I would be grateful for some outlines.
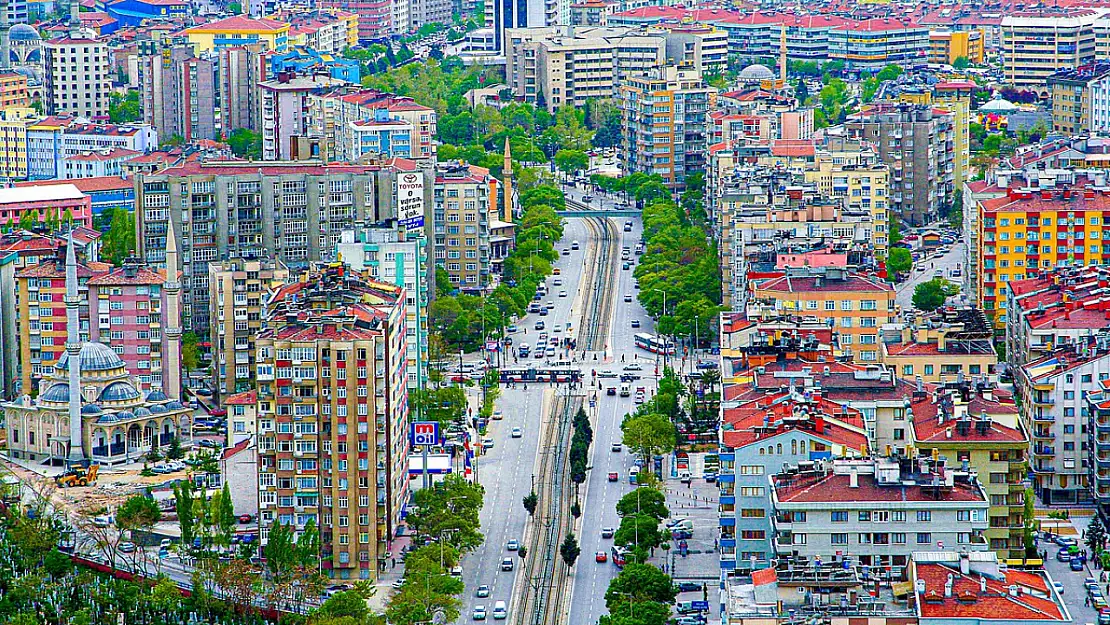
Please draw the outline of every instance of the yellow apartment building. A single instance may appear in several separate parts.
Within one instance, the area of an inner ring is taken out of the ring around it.
[[[929,63],[952,64],[960,57],[966,58],[971,64],[980,64],[984,62],[985,56],[984,44],[985,38],[982,29],[956,32],[947,30],[935,31],[930,32]]]
[[[210,52],[223,48],[263,42],[271,51],[283,51],[287,48],[290,28],[290,24],[265,18],[253,18],[242,15],[238,15],[188,28],[184,32],[190,43],[196,47],[197,53]]]

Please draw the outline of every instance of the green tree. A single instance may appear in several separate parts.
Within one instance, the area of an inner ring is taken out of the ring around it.
[[[434,488],[418,490],[413,495],[413,501],[416,511],[410,513],[407,520],[410,527],[415,531],[434,537],[444,536],[443,540],[454,547],[464,550],[474,549],[481,544],[483,537],[479,530],[480,526],[479,514],[482,506],[484,490],[480,484],[470,482],[461,476],[453,475],[447,477]]]
[[[133,213],[125,209],[119,208],[105,210],[110,213],[108,229],[104,234],[102,240],[102,257],[116,266],[121,266],[126,259],[134,254],[136,249],[135,221]]]
[[[181,363],[183,368],[187,374],[198,367],[199,361],[199,341],[197,336],[194,332],[190,331],[182,334],[181,357]]]
[[[142,120],[142,108],[140,99],[140,95],[138,91],[129,89],[125,94],[120,94],[115,92],[109,93],[109,108],[108,112],[110,121],[115,124],[123,124],[137,122]]]
[[[658,413],[628,415],[621,424],[624,444],[646,461],[650,461],[653,456],[673,450],[675,445],[676,438],[674,426],[666,416]]]
[[[232,131],[228,138],[228,143],[233,153],[237,156],[253,160],[261,160],[262,156],[262,137],[260,133],[243,128]]]
[[[1031,487],[1025,489],[1024,493],[1023,510],[1024,521],[1023,532],[1023,540],[1026,556],[1032,558],[1038,556],[1035,537],[1036,529],[1035,504],[1035,496],[1034,491]]]
[[[568,533],[560,547],[560,554],[567,567],[572,567],[581,553],[581,549],[575,536],[573,533]]]
[[[236,521],[232,500],[228,484],[225,481],[222,491],[220,491],[218,500],[213,507],[214,509],[215,523],[212,523],[217,529],[225,544],[229,544],[234,528]]]
[[[128,498],[119,508],[116,512],[116,525],[121,531],[148,530],[161,519],[161,511],[158,505],[152,498],[136,494]]]
[[[19,221],[19,229],[27,231],[32,231],[37,223],[37,211],[26,212],[26,211],[21,214]]]
[[[320,556],[321,540],[319,532],[314,518],[310,517],[307,521],[296,541],[295,556],[297,565],[301,567],[310,568],[318,566]]]
[[[584,170],[589,167],[589,157],[585,152],[578,150],[562,149],[557,152],[554,157],[555,163],[558,168],[566,174],[571,174],[577,171]]]
[[[614,543],[620,546],[636,546],[646,549],[652,549],[659,546],[663,540],[663,536],[659,528],[659,520],[652,516],[645,514],[634,514],[623,517],[619,526],[614,535]]]
[[[234,15],[238,15],[243,13],[241,2],[233,1],[228,4],[228,12]]]
[[[348,590],[336,594],[327,599],[317,612],[318,616],[335,619],[344,618],[353,619],[355,623],[363,623],[370,614],[366,599],[353,590]]]
[[[927,312],[932,312],[943,305],[948,297],[954,294],[954,290],[947,281],[941,278],[934,278],[934,279],[918,284],[915,288],[912,298],[912,302],[917,309]]]
[[[804,106],[809,97],[809,90],[805,80],[804,79],[799,79],[795,90],[795,96],[799,104],[800,105]]]
[[[877,79],[882,82],[888,81],[896,79],[904,73],[904,69],[900,65],[894,64],[887,64],[876,76]]]
[[[1095,514],[1086,531],[1086,538],[1085,542],[1093,557],[1097,557],[1104,551],[1107,541],[1107,535],[1099,515]]]
[[[903,275],[909,273],[912,269],[912,257],[910,251],[904,248],[898,247],[890,248],[886,262],[886,267],[889,280],[893,282],[898,275]]]
[[[190,548],[193,544],[195,523],[194,516],[194,508],[193,485],[191,480],[186,479],[176,482],[173,487],[175,502],[175,507],[180,527],[182,545]]]
[[[961,71],[967,69],[970,65],[969,59],[965,56],[958,56],[953,62],[953,68]]]
[[[290,527],[279,522],[271,526],[267,542],[263,550],[265,556],[266,566],[272,575],[279,577],[287,575],[295,566],[297,558],[295,541]]]
[[[675,600],[676,594],[671,578],[655,566],[643,564],[629,563],[621,571],[619,575],[612,579],[605,594],[606,605],[611,613],[618,613],[620,605],[630,602],[651,602],[670,604]]]
[[[530,517],[533,516],[538,504],[538,495],[533,491],[523,498],[523,504]]]
[[[891,213],[888,220],[888,243],[891,247],[895,246],[903,240],[903,237],[901,233],[901,224],[900,220],[896,214]]]
[[[617,514],[622,517],[639,514],[650,516],[660,520],[669,517],[670,513],[667,507],[665,494],[655,488],[639,487],[633,491],[625,494],[618,502],[616,506]]]

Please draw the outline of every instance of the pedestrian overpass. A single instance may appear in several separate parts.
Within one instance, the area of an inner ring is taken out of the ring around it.
[[[561,217],[636,217],[641,215],[641,211],[633,209],[596,209],[574,210],[569,210],[555,211]]]

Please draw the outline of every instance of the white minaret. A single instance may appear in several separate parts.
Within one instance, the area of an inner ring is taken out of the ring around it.
[[[162,366],[163,375],[162,379],[163,391],[169,398],[180,399],[182,391],[181,384],[181,339],[182,335],[180,309],[180,295],[181,285],[178,279],[179,262],[177,241],[172,223],[168,224],[166,258],[166,281],[164,285],[166,300],[163,322],[165,347],[163,355]]]
[[[69,449],[67,459],[67,465],[81,464],[85,459],[82,440],[81,393],[81,371],[80,354],[82,346],[79,321],[79,298],[77,268],[73,238],[71,230],[68,236],[66,258],[66,292],[64,300],[67,314],[67,340],[65,346],[68,357],[69,407]]]

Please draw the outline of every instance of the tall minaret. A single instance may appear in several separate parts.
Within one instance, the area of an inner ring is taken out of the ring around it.
[[[503,181],[503,187],[504,191],[502,220],[508,222],[512,223],[513,183],[513,177],[512,162],[509,139],[506,136],[504,152]]]
[[[178,278],[178,247],[173,225],[168,223],[166,257],[166,280],[164,287],[166,302],[163,321],[164,333],[164,346],[162,364],[163,376],[162,380],[163,392],[172,399],[181,399],[181,340],[182,334],[180,312],[180,295],[181,285]]]
[[[81,464],[85,459],[82,437],[81,396],[81,369],[80,354],[83,343],[80,334],[77,266],[72,232],[71,228],[68,238],[66,256],[66,292],[64,300],[67,314],[67,338],[65,346],[68,357],[69,409],[69,449],[67,459],[67,465]]]

